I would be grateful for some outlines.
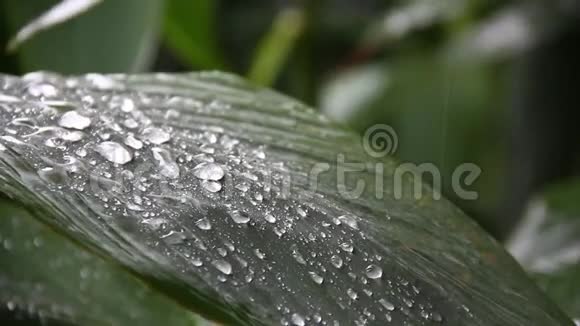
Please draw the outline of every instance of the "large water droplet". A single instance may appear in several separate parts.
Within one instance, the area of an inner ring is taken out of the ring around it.
[[[379,301],[379,302],[383,307],[389,311],[393,311],[395,308],[395,306],[389,301],[383,298],[382,297]]]
[[[343,261],[342,258],[337,255],[333,255],[331,258],[331,262],[335,267],[341,269],[343,265]]]
[[[340,222],[345,224],[354,229],[358,229],[358,223],[355,216],[350,215],[343,215],[339,217],[338,218],[338,219]]]
[[[171,179],[177,179],[180,174],[180,170],[178,164],[172,160],[171,154],[166,149],[156,147],[151,149],[154,157],[158,162],[160,169],[160,173],[164,176]]]
[[[299,314],[298,313],[294,313],[291,317],[292,324],[296,326],[303,326],[305,325],[305,321],[303,317]]]
[[[75,111],[71,111],[64,113],[61,117],[59,121],[60,126],[65,128],[81,130],[85,129],[91,125],[91,119],[82,115]]]
[[[201,183],[205,190],[215,193],[219,192],[222,188],[222,187],[221,183],[214,181],[207,180],[203,180]]]
[[[216,260],[211,263],[222,273],[227,275],[231,275],[232,273],[232,267],[230,263],[224,260],[223,260],[219,259],[221,260]]]
[[[381,278],[383,273],[382,268],[376,265],[372,264],[366,267],[366,274],[368,278],[372,279],[376,279]]]
[[[204,180],[220,181],[224,177],[225,173],[223,169],[217,164],[204,162],[197,165],[194,169],[194,175],[198,178]]]
[[[169,141],[170,139],[170,134],[166,132],[159,128],[151,127],[144,129],[141,135],[143,139],[148,141],[153,144],[159,145]]]
[[[272,214],[268,213],[264,215],[265,220],[270,223],[276,223],[276,219]]]
[[[235,211],[230,212],[230,216],[231,216],[235,223],[240,224],[245,224],[249,222],[250,220],[250,218],[245,213],[238,210],[233,210]]]
[[[125,138],[124,143],[130,147],[138,150],[142,148],[143,147],[143,143],[139,140],[134,137],[134,136],[130,134]]]
[[[319,275],[315,272],[310,271],[309,274],[312,279],[315,283],[320,285],[321,284],[324,282],[324,278],[323,277]]]
[[[118,164],[126,164],[132,160],[132,154],[128,150],[118,143],[114,142],[107,141],[100,144],[96,147],[96,151],[102,156],[109,161]]]

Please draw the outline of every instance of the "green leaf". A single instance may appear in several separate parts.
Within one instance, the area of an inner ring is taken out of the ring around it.
[[[580,188],[580,183],[577,178],[572,178],[566,181],[549,186],[543,191],[542,196],[531,202],[524,218],[510,240],[508,248],[521,263],[534,277],[542,289],[546,291],[571,317],[580,318],[580,244],[579,240],[580,230],[580,212],[577,201]]]
[[[270,86],[274,83],[296,42],[304,29],[305,19],[303,12],[297,9],[285,9],[280,12],[275,19],[270,31],[264,36],[259,45],[254,56],[253,63],[248,74],[248,79],[259,85]]]
[[[98,4],[102,2],[102,0],[67,0],[61,2],[39,17],[35,19],[21,29],[11,41],[9,42],[8,49],[12,51],[16,49],[21,44],[25,42],[41,31],[48,29],[64,22],[87,11]]]
[[[3,199],[0,203],[0,243],[0,260],[4,266],[0,272],[0,301],[15,313],[24,311],[33,316],[77,324],[128,325],[132,324],[147,325],[195,325],[195,316],[168,298],[153,290],[118,265],[91,252],[68,240],[34,219],[21,208],[17,207]]]
[[[402,180],[403,197],[394,195],[396,161],[372,159],[363,149],[359,138],[299,103],[271,91],[250,86],[236,77],[217,73],[62,77],[57,75],[37,73],[22,77],[1,77],[0,142],[0,191],[25,207],[40,221],[74,242],[123,267],[157,291],[212,320],[237,325],[310,324],[319,320],[326,323],[383,325],[388,323],[422,325],[572,325],[571,321],[550,302],[499,244],[446,200],[434,200],[434,193],[425,185],[422,198],[414,198],[411,177]],[[367,162],[357,172],[343,162]],[[358,185],[364,185],[359,194],[351,192]],[[339,171],[351,170],[343,179]]]
[[[216,15],[216,1],[212,0],[198,0],[194,1],[186,0],[167,0],[167,8],[164,25],[164,30],[165,40],[168,46],[172,48],[181,59],[192,67],[204,69],[215,69],[224,68],[225,62],[217,43],[217,25],[215,21]]]
[[[72,18],[80,9],[68,6],[76,4],[69,1],[65,9],[74,9],[71,11],[49,11],[50,15],[44,13],[57,2],[52,0],[1,0],[0,4],[1,12],[9,33],[14,35],[32,20],[31,28],[27,27],[22,30],[27,34],[17,40],[23,41],[41,28],[47,28],[66,18],[72,19],[36,35],[18,48],[19,65],[20,71],[50,70],[65,73],[107,72],[136,72],[144,70],[150,64],[162,16],[162,0],[140,0],[106,1],[78,17]]]

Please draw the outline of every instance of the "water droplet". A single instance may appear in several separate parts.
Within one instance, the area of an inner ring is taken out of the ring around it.
[[[143,143],[137,139],[131,134],[125,138],[124,143],[130,147],[137,150],[141,149],[143,147]]]
[[[256,255],[259,259],[263,259],[265,258],[265,254],[259,249],[255,249],[254,251]]]
[[[308,272],[310,276],[314,282],[320,285],[321,284],[324,282],[324,278],[323,277],[319,275],[315,272],[309,271],[311,272]]]
[[[247,215],[247,214],[238,210],[233,210],[235,211],[230,212],[230,216],[231,216],[235,223],[240,224],[245,224],[249,222],[250,220],[250,219]]]
[[[194,175],[198,178],[204,180],[220,181],[224,177],[225,173],[223,169],[217,164],[204,162],[197,165],[194,169]]]
[[[162,144],[169,141],[170,139],[170,134],[166,132],[159,128],[151,127],[144,129],[141,135],[143,139],[148,141],[153,144],[158,145]]]
[[[347,293],[349,297],[353,300],[357,300],[358,299],[358,295],[353,289],[349,288],[348,290],[347,288]]]
[[[111,162],[118,164],[126,164],[132,160],[132,154],[126,149],[121,145],[115,142],[106,141],[100,144],[96,147],[96,151],[103,157]]]
[[[177,179],[180,174],[180,170],[178,164],[172,160],[171,154],[166,149],[156,147],[151,149],[154,157],[158,162],[160,169],[160,173],[164,176],[171,179]]]
[[[343,265],[343,261],[342,258],[337,255],[333,255],[331,258],[331,262],[335,267],[341,269]]]
[[[205,218],[200,219],[195,223],[198,228],[202,230],[209,230],[212,228],[209,220],[207,217],[203,217]]]
[[[223,260],[219,259],[221,260],[216,260],[211,263],[222,273],[226,275],[231,275],[232,273],[232,267],[230,263],[224,260]]]
[[[127,112],[127,113],[132,111],[135,109],[135,105],[134,101],[128,98],[124,98],[121,104],[121,109],[123,112]]]
[[[393,311],[395,308],[395,306],[389,301],[383,298],[382,297],[379,301],[379,302],[383,307],[389,311]]]
[[[129,118],[123,121],[123,125],[128,128],[131,129],[137,128],[139,126],[138,122],[133,119]]]
[[[268,213],[264,215],[265,220],[270,223],[276,223],[276,219],[272,214]]]
[[[340,244],[340,247],[343,251],[351,253],[354,251],[354,248],[352,244],[345,242]]]
[[[351,215],[341,215],[343,216],[339,216],[338,219],[341,223],[343,223],[347,225],[353,229],[358,229],[358,223],[356,217],[355,217]]]
[[[376,265],[372,264],[366,267],[366,274],[368,278],[373,279],[377,279],[381,278],[383,273],[382,268]]]
[[[303,326],[305,325],[305,321],[303,317],[299,314],[297,313],[293,313],[291,317],[291,322],[292,320],[293,325],[298,326]]]
[[[41,83],[39,84],[31,84],[28,86],[28,90],[29,94],[35,97],[54,97],[58,95],[58,91],[53,85],[45,83]]]
[[[213,193],[217,193],[217,192],[221,191],[222,187],[221,183],[215,181],[203,180],[202,179],[201,185],[207,190]]]
[[[61,117],[58,122],[60,126],[65,128],[81,130],[85,129],[91,125],[91,119],[82,115],[75,111],[71,111],[64,113]]]

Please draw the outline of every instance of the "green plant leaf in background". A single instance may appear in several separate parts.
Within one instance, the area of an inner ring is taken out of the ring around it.
[[[580,257],[580,207],[578,203],[580,192],[580,182],[576,177],[565,182],[557,183],[546,188],[542,195],[532,201],[523,220],[512,236],[508,245],[509,250],[534,277],[542,288],[570,315],[580,321]]]
[[[4,29],[13,36],[24,26],[32,21],[32,26],[47,28],[66,19],[71,19],[34,36],[20,47],[16,53],[19,61],[19,70],[23,72],[39,70],[48,70],[67,73],[106,72],[138,72],[146,69],[151,61],[161,23],[163,0],[140,0],[106,1],[77,17],[71,18],[73,13],[80,14],[74,5],[79,1],[72,1],[70,7],[74,11],[51,11],[47,14],[43,15],[50,7],[59,3],[52,0],[26,1],[16,0],[0,0],[1,14],[6,25]],[[23,30],[31,32],[28,27]]]
[[[213,0],[198,0],[194,1],[186,0],[168,0],[166,6],[166,12],[164,24],[164,34],[166,43],[185,63],[189,64],[191,68],[204,69],[224,69],[226,62],[222,55],[216,40],[217,38],[216,32],[217,28],[215,19],[217,2]]]
[[[0,192],[24,206],[35,218],[75,243],[130,271],[153,289],[212,320],[238,325],[309,324],[317,322],[348,324],[392,325],[572,325],[571,321],[540,292],[503,248],[446,200],[433,200],[434,193],[426,186],[422,199],[414,199],[410,177],[403,180],[404,197],[396,200],[390,185],[397,163],[389,159],[377,161],[370,158],[360,144],[360,139],[299,103],[268,90],[254,88],[236,77],[215,73],[62,77],[54,74],[36,73],[20,77],[3,76],[0,80],[2,108],[0,112]],[[339,172],[351,168],[340,159],[370,164],[341,178]],[[362,181],[364,187],[358,196],[351,193]],[[62,282],[63,289],[76,284]],[[58,318],[48,310],[44,316]]]
[[[270,86],[274,83],[286,61],[296,42],[304,29],[305,21],[304,13],[299,9],[290,8],[280,11],[276,18],[270,31],[264,36],[259,45],[254,56],[254,60],[248,74],[248,79],[259,85]]]

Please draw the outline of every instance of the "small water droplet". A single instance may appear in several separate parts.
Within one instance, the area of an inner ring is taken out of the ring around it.
[[[198,228],[202,230],[209,230],[212,228],[209,220],[207,217],[203,217],[205,218],[200,219],[195,223]]]
[[[349,297],[353,300],[357,300],[358,299],[358,295],[353,289],[349,288],[348,290],[347,288],[347,293]]]

